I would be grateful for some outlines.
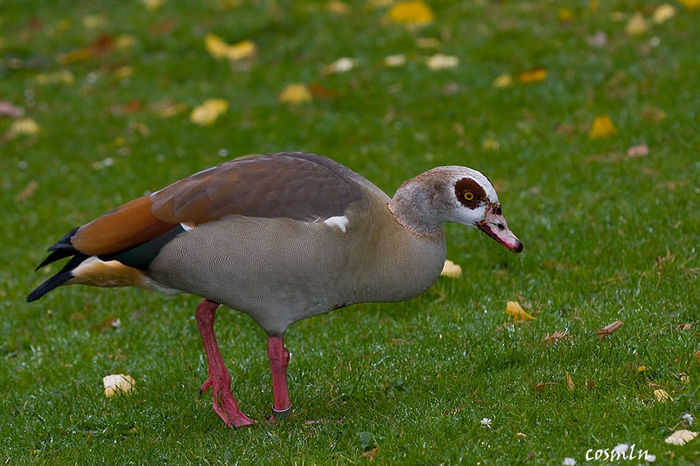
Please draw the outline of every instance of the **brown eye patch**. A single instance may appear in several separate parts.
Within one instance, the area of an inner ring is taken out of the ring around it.
[[[463,178],[455,183],[455,194],[457,198],[462,204],[471,209],[478,207],[481,203],[485,202],[486,196],[482,187],[474,180],[470,178]]]

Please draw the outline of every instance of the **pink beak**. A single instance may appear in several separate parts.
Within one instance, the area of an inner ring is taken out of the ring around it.
[[[495,207],[489,208],[483,220],[476,224],[477,227],[499,243],[506,247],[513,252],[520,253],[523,249],[523,244],[508,227],[505,218],[501,213],[500,206],[496,205]]]

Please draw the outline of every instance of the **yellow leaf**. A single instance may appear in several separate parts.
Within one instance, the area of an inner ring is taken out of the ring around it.
[[[493,138],[486,138],[482,143],[482,149],[487,150],[496,150],[500,148],[500,143],[496,140]]]
[[[674,432],[667,438],[665,439],[665,443],[682,446],[695,438],[699,433],[686,430],[679,430]]]
[[[589,132],[589,139],[604,139],[619,132],[608,115],[604,115],[596,117],[593,123]]]
[[[508,301],[507,304],[506,311],[505,311],[507,315],[511,315],[513,318],[513,323],[517,323],[523,321],[530,320],[534,320],[536,318],[524,311],[519,303],[511,301]]]
[[[297,104],[312,101],[312,95],[308,87],[302,83],[291,83],[286,86],[278,96],[278,100],[283,103]]]
[[[193,109],[190,115],[190,120],[195,124],[202,126],[209,126],[213,124],[219,116],[228,110],[228,102],[223,99],[209,99]]]
[[[384,65],[388,67],[397,67],[405,65],[407,61],[405,55],[401,54],[392,55],[386,56],[383,60]]]
[[[214,58],[219,59],[225,58],[234,61],[249,57],[255,53],[256,47],[255,43],[249,40],[245,40],[232,45],[230,45],[216,35],[210,33],[205,36],[205,46],[207,50]]]
[[[575,389],[575,387],[572,379],[568,371],[566,371],[566,381],[567,389],[570,391],[574,391]]]
[[[572,20],[574,19],[574,15],[573,11],[567,8],[560,8],[558,11],[557,16],[559,20],[563,22],[567,22]]]
[[[86,29],[99,29],[107,24],[107,19],[102,15],[96,14],[98,15],[88,15],[83,17],[82,20],[83,27]]]
[[[657,389],[653,392],[657,401],[661,403],[665,403],[668,401],[674,401],[673,399],[665,390],[661,389]]]
[[[129,375],[121,374],[114,374],[103,377],[104,392],[106,397],[111,398],[121,393],[128,393],[132,391],[136,381]]]
[[[690,10],[694,10],[700,8],[700,0],[678,0],[686,9]]]
[[[450,278],[460,278],[462,274],[462,267],[450,260],[445,260],[442,271],[440,275]]]
[[[92,50],[88,48],[84,48],[65,53],[58,56],[56,60],[61,65],[65,65],[77,62],[88,60],[92,58],[93,54]]]
[[[526,84],[544,81],[547,76],[547,70],[543,67],[538,67],[523,72],[518,75],[518,81],[522,83]]]
[[[663,4],[655,9],[653,15],[654,22],[658,24],[662,23],[674,17],[676,13],[675,9],[672,5],[668,4]]]
[[[507,73],[506,73],[499,75],[493,82],[493,86],[496,88],[503,88],[511,86],[513,83],[513,79],[511,75]]]
[[[640,13],[635,13],[628,21],[625,27],[625,32],[630,36],[637,36],[641,35],[645,33],[647,29],[647,23],[642,14]]]
[[[154,11],[158,9],[164,4],[164,0],[142,0],[142,2],[145,7],[148,11]]]
[[[38,74],[33,78],[37,84],[45,85],[59,83],[69,85],[73,84],[74,80],[74,76],[69,70],[64,69],[52,73],[44,74]]]
[[[341,1],[337,0],[331,0],[326,6],[327,10],[334,13],[339,14],[345,14],[349,12],[349,6],[345,3]]]
[[[430,24],[434,19],[434,14],[428,5],[422,1],[418,0],[419,1],[403,1],[398,3],[391,8],[387,14],[388,19],[394,22],[414,26],[420,26]]]
[[[15,120],[12,124],[9,129],[9,133],[11,136],[22,135],[33,135],[38,133],[40,129],[38,123],[34,120],[30,118]]]
[[[121,50],[125,50],[130,48],[137,43],[137,39],[135,36],[128,34],[123,34],[116,37],[114,45],[116,49]]]
[[[428,58],[426,63],[428,67],[432,70],[439,70],[453,68],[457,67],[459,63],[459,58],[455,56],[450,56],[439,53]]]

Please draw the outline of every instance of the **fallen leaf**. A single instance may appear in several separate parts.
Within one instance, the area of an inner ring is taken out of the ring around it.
[[[4,101],[0,101],[0,117],[21,118],[24,114],[24,109],[15,106],[8,102]]]
[[[316,83],[313,83],[308,86],[308,88],[313,98],[330,99],[337,97],[337,93],[333,90]]]
[[[496,150],[500,148],[500,144],[496,139],[492,138],[488,137],[490,138],[487,138],[483,141],[481,146],[483,150]]]
[[[364,452],[364,453],[361,454],[361,457],[368,458],[369,458],[369,461],[373,461],[375,456],[376,455],[378,451],[378,447],[376,447],[372,449]]]
[[[645,33],[648,27],[646,21],[641,13],[635,13],[628,21],[625,27],[625,31],[627,35],[634,37],[639,36]]]
[[[302,83],[291,83],[286,86],[278,96],[278,100],[283,103],[296,104],[308,102],[312,101],[312,95],[308,87]]]
[[[698,434],[696,432],[685,430],[677,430],[664,440],[666,443],[681,446],[689,442],[695,438]]]
[[[15,195],[14,200],[17,202],[19,202],[27,200],[33,196],[35,192],[39,185],[36,180],[31,180],[22,190]]]
[[[187,105],[181,103],[173,102],[169,100],[164,100],[162,101],[155,102],[149,105],[150,110],[158,116],[162,118],[170,117],[178,114],[187,109]]]
[[[513,318],[513,323],[518,323],[522,321],[531,320],[536,320],[533,316],[524,311],[520,304],[518,302],[508,301],[507,306],[505,311],[507,315],[511,315]]]
[[[511,86],[513,83],[513,79],[511,75],[507,73],[506,73],[499,75],[493,82],[493,86],[496,88],[503,88]]]
[[[121,374],[114,374],[103,377],[104,392],[106,397],[111,398],[121,393],[127,394],[132,391],[136,381],[129,375]]]
[[[431,70],[440,70],[454,68],[459,65],[459,58],[455,56],[451,56],[439,53],[432,56],[427,59],[426,64]]]
[[[653,13],[653,19],[655,23],[659,24],[664,22],[674,17],[676,13],[675,9],[672,5],[668,4],[663,4],[655,9]]]
[[[107,20],[105,16],[97,14],[95,15],[87,15],[82,18],[82,24],[85,29],[99,29],[103,27],[107,24]]]
[[[525,71],[519,74],[517,79],[520,83],[527,84],[533,83],[540,82],[545,80],[547,76],[547,70],[543,67],[537,67],[530,70]]]
[[[450,278],[460,278],[462,274],[462,267],[450,260],[446,259],[443,266],[440,276],[444,276]]]
[[[422,1],[418,0],[419,1],[403,1],[396,4],[388,11],[387,18],[392,21],[401,24],[412,26],[423,26],[431,23],[434,19],[434,14],[428,5]]]
[[[565,331],[566,332],[555,331],[551,336],[548,332],[542,342],[546,345],[554,344],[556,341],[566,339],[570,340],[573,338]]]
[[[678,325],[678,328],[681,330],[687,330],[691,328],[693,326],[694,322],[691,322],[687,323]]]
[[[557,383],[553,382],[539,382],[534,386],[535,391],[543,392],[546,390],[547,386],[555,385]]]
[[[657,401],[661,403],[665,403],[668,401],[674,401],[673,399],[665,390],[661,389],[655,389],[653,393]]]
[[[40,129],[38,123],[34,120],[30,118],[23,118],[25,119],[14,120],[9,129],[9,135],[12,137],[18,135],[34,135],[38,133]]]
[[[326,66],[322,70],[322,74],[327,74],[344,73],[351,70],[357,65],[357,60],[353,58],[343,57]]]
[[[229,44],[219,37],[211,33],[208,33],[205,38],[205,47],[212,57],[219,59],[227,59],[233,61],[237,61],[252,56],[256,51],[256,46],[254,42],[250,40],[244,40],[232,45]]]
[[[119,50],[124,50],[128,49],[132,47],[137,43],[137,39],[135,36],[128,34],[123,34],[116,37],[114,41],[114,47]]]
[[[602,339],[611,335],[614,333],[622,326],[623,322],[618,320],[602,328],[596,329],[597,336]]]
[[[589,134],[589,139],[601,139],[606,138],[612,135],[617,134],[618,130],[617,129],[608,115],[604,115],[596,117],[592,124]]]
[[[442,45],[441,44],[439,40],[434,38],[420,38],[416,39],[416,45],[420,48],[428,49],[433,48],[438,48]]]
[[[656,107],[650,106],[644,106],[640,111],[640,117],[644,120],[648,122],[654,123],[658,123],[662,121],[666,118],[666,113],[662,110]]]
[[[62,84],[69,85],[73,84],[75,79],[73,73],[65,69],[63,69],[52,73],[44,74],[38,74],[34,77],[34,81],[38,84],[45,85],[58,83]]]
[[[522,439],[527,439],[527,435],[521,432],[517,432],[515,435],[517,438]]]
[[[694,10],[700,8],[700,0],[678,0],[686,9],[690,10]]]
[[[566,381],[567,389],[570,391],[574,391],[575,389],[575,387],[572,379],[568,371],[566,371]]]
[[[219,116],[228,110],[228,102],[224,99],[209,99],[193,109],[190,115],[190,120],[195,124],[202,126],[209,126],[213,124]]]
[[[405,65],[407,61],[405,55],[401,54],[397,54],[393,55],[386,56],[383,60],[383,65],[390,67],[397,67]]]
[[[627,156],[631,158],[635,158],[644,157],[649,155],[649,149],[647,145],[643,144],[639,145],[631,146],[627,151]]]
[[[349,6],[345,3],[338,0],[332,0],[326,4],[326,9],[331,12],[338,14],[345,14],[349,12]]]
[[[164,4],[164,0],[142,0],[142,3],[148,11],[154,11],[159,9]]]

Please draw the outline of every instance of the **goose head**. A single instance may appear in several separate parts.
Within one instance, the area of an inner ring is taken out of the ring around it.
[[[444,166],[434,168],[405,182],[397,191],[389,206],[390,210],[401,224],[405,227],[419,234],[429,234],[441,232],[441,223],[452,222],[477,228],[511,251],[518,253],[523,250],[523,244],[509,228],[503,215],[496,191],[488,178],[478,171],[463,166]]]

